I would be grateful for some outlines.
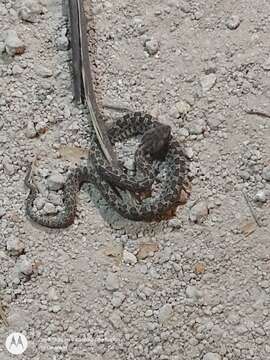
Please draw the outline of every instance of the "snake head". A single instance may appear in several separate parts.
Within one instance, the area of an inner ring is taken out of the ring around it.
[[[157,159],[163,158],[166,154],[168,149],[169,143],[171,139],[171,128],[170,126],[161,124],[161,125],[147,131],[145,133],[142,138],[140,148],[141,146],[141,150],[146,154],[149,154],[152,158]]]

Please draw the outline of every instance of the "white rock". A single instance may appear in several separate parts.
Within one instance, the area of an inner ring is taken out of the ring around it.
[[[18,64],[14,64],[12,70],[12,72],[14,76],[19,75],[23,73],[23,68]]]
[[[239,26],[241,21],[239,16],[237,15],[233,15],[229,17],[226,21],[226,25],[228,29],[233,30],[237,29]]]
[[[56,288],[55,287],[51,287],[50,289],[49,287],[48,295],[48,299],[52,301],[57,301],[59,299]]]
[[[159,311],[159,319],[160,323],[163,323],[170,319],[173,313],[173,308],[171,304],[166,304],[162,306]]]
[[[53,174],[48,177],[47,184],[49,190],[57,191],[64,187],[65,181],[65,177],[61,174],[56,173],[54,174]]]
[[[9,30],[6,32],[5,39],[5,48],[7,53],[12,56],[17,55],[24,53],[25,49],[25,46],[23,42],[18,36],[15,30]]]
[[[268,197],[269,194],[264,190],[260,190],[255,194],[254,199],[256,202],[265,203],[267,201]]]
[[[270,181],[270,166],[267,166],[266,168],[265,166],[262,172],[262,175],[263,179],[267,180],[265,181]]]
[[[105,286],[107,290],[111,291],[115,291],[119,289],[120,285],[118,277],[115,273],[109,273],[107,276],[105,283]]]
[[[202,296],[202,292],[194,286],[187,286],[186,291],[186,293],[187,297],[191,298],[195,300],[201,298]]]
[[[210,353],[210,352],[206,354],[205,354],[203,358],[203,360],[222,360],[221,356],[219,354],[215,353]]]
[[[216,79],[216,75],[212,73],[212,74],[207,75],[203,76],[200,80],[200,82],[202,89],[203,93],[204,93],[212,89],[216,83],[217,77]]]
[[[114,292],[113,295],[111,302],[114,307],[116,308],[120,307],[123,302],[125,299],[125,295],[123,293],[116,291],[118,292]]]
[[[27,126],[25,130],[25,135],[26,137],[32,139],[30,138],[35,138],[37,136],[37,132],[35,128],[34,123],[30,120],[29,122],[28,120]]]
[[[24,246],[23,242],[16,238],[10,238],[12,239],[8,239],[6,245],[7,251],[12,255],[17,256],[21,255],[24,251],[25,250],[25,246]]]
[[[43,209],[45,214],[48,215],[53,215],[57,214],[58,211],[54,204],[50,203],[47,202],[44,206]]]
[[[181,116],[182,114],[184,115],[188,113],[191,109],[191,108],[190,104],[183,100],[181,100],[177,102],[175,106]]]
[[[119,329],[124,327],[124,324],[121,318],[121,314],[123,314],[118,310],[114,310],[109,319],[112,324],[115,327],[113,328]]]
[[[53,74],[52,70],[48,68],[45,66],[41,65],[37,65],[36,67],[36,71],[37,75],[42,76],[40,77],[46,78],[51,77]]]
[[[149,55],[154,55],[158,52],[159,48],[160,45],[158,41],[154,39],[150,39],[145,42],[145,48]]]
[[[36,15],[39,15],[43,13],[43,9],[41,5],[38,0],[24,0],[19,4],[18,11],[18,17],[25,21],[33,23],[37,21],[38,20],[38,16]]]
[[[123,253],[123,261],[127,264],[133,265],[137,263],[137,259],[135,255],[131,253],[126,250],[124,250]]]
[[[193,222],[197,223],[201,223],[205,220],[208,215],[209,212],[207,203],[203,201],[201,201],[193,206],[190,210],[190,220]]]
[[[4,208],[0,207],[0,220],[4,215],[5,217],[6,211]]]
[[[16,265],[18,273],[20,273],[29,276],[33,273],[33,268],[32,264],[27,258],[25,255],[21,255]]]

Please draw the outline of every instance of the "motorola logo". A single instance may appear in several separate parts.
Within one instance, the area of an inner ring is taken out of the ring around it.
[[[5,344],[6,348],[11,354],[18,355],[22,354],[27,348],[28,344],[26,337],[22,334],[13,332],[15,333],[11,333],[7,338]]]

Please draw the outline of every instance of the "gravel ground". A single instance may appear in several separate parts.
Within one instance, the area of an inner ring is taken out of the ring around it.
[[[37,156],[36,175],[42,196],[36,202],[37,211],[53,214],[61,209],[61,189],[68,169],[84,155],[88,146],[87,131],[87,118],[84,110],[73,104],[66,22],[60,0],[8,0],[0,2],[0,141],[1,145],[0,182],[2,190],[0,196],[0,296],[9,324],[9,329],[0,321],[0,360],[14,359],[4,348],[5,339],[11,331],[23,332],[30,343],[21,359],[47,360],[56,359],[173,360],[196,359],[201,360],[270,359],[270,221],[270,117],[247,114],[247,110],[254,109],[270,114],[270,2],[265,0],[209,1],[146,0],[142,2],[127,0],[85,2],[86,13],[93,19],[89,26],[95,75],[95,84],[100,106],[111,104],[146,110],[171,126],[184,145],[190,159],[191,195],[186,205],[179,208],[175,217],[157,224],[132,223],[115,214],[95,192],[93,187],[84,185],[78,197],[78,214],[75,224],[64,230],[46,230],[30,223],[24,216],[24,201],[28,193],[23,184],[27,163]],[[120,114],[104,109],[104,115],[112,120]],[[259,223],[255,223],[249,204],[253,210]]]

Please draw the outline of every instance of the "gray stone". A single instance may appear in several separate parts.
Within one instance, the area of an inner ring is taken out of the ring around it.
[[[41,76],[43,78],[47,78],[52,76],[53,74],[52,70],[46,67],[47,66],[40,65],[36,65],[36,71],[37,75]]]
[[[184,115],[188,113],[191,109],[191,108],[190,104],[183,100],[181,100],[177,102],[176,105],[175,104],[177,110],[180,115]]]
[[[2,161],[6,174],[10,176],[14,175],[15,171],[15,169],[13,165],[13,164],[10,163],[8,158],[6,156],[3,160],[3,163]]]
[[[0,275],[0,291],[6,288],[7,287],[7,283],[4,277],[5,276]]]
[[[57,38],[56,45],[58,50],[63,51],[67,51],[69,48],[69,42],[68,38],[64,35],[61,35],[61,36]]]
[[[114,307],[116,308],[120,307],[123,302],[125,299],[125,295],[123,293],[116,291],[118,292],[114,292],[113,295],[111,302]]]
[[[119,329],[124,327],[124,324],[121,318],[121,312],[118,310],[114,310],[109,319],[114,328]]]
[[[57,191],[63,188],[63,187],[65,183],[65,177],[61,174],[55,173],[51,175],[50,175],[47,180],[47,185],[49,190]]]
[[[205,220],[208,215],[209,212],[207,203],[203,201],[201,201],[193,206],[190,210],[190,220],[193,222],[197,223],[201,223]]]
[[[4,53],[6,49],[5,48],[5,42],[4,41],[0,41],[0,55]],[[0,71],[0,75],[1,77],[1,73]]]
[[[221,356],[219,354],[215,353],[208,352],[210,353],[205,354],[203,358],[203,360],[222,360]]]
[[[60,312],[62,308],[61,307],[59,304],[54,304],[56,305],[51,306],[50,311],[54,313],[56,313]]]
[[[34,204],[37,210],[39,210],[43,209],[46,203],[46,199],[42,197],[39,197],[35,199]]]
[[[185,128],[180,128],[178,131],[179,136],[181,136],[185,137],[185,138],[189,136],[189,130]]]
[[[56,288],[55,287],[51,287],[50,289],[49,287],[48,294],[48,299],[51,301],[55,301],[59,300],[59,299]]]
[[[188,298],[192,298],[192,299],[196,300],[202,297],[202,292],[194,286],[187,286],[186,290],[186,294]]]
[[[186,149],[185,147],[185,155],[188,159],[192,159],[194,155],[193,149],[191,147],[187,147]]]
[[[18,239],[16,238],[10,238],[12,239],[8,239],[6,245],[7,250],[10,254],[11,255],[18,256],[22,254],[24,252],[25,248],[24,243]]]
[[[18,17],[23,20],[27,22],[35,23],[38,19],[38,15],[39,15],[43,13],[43,9],[39,1],[35,0],[22,0],[20,4],[18,10]]]
[[[35,138],[37,135],[37,131],[36,131],[34,123],[30,120],[29,122],[28,120],[27,126],[25,130],[25,136],[30,139],[33,138]]]
[[[262,172],[262,176],[264,180],[269,181],[270,181],[270,166],[268,166],[264,168]]]
[[[46,132],[47,128],[47,124],[43,121],[38,121],[36,125],[35,126],[36,130],[38,134],[42,134]]]
[[[105,283],[105,286],[107,290],[111,291],[115,291],[119,289],[120,285],[118,276],[114,273],[109,273],[107,276]]]
[[[160,323],[163,323],[170,319],[170,318],[173,314],[173,308],[171,304],[166,304],[162,306],[159,311],[159,315],[158,313]]]
[[[233,30],[237,29],[239,26],[241,21],[239,16],[237,15],[233,15],[229,17],[226,21],[226,25],[228,29]]]
[[[15,30],[9,30],[6,32],[5,41],[5,48],[7,53],[12,56],[17,55],[23,54],[25,50],[25,46],[23,42],[18,36]]]
[[[248,180],[250,179],[250,175],[248,171],[246,170],[241,170],[239,173],[240,177],[244,180]]]
[[[49,204],[48,202],[44,205],[43,210],[46,215],[54,215],[58,213],[58,211],[54,204],[50,203]]]
[[[201,119],[198,120],[194,122],[195,123],[190,124],[189,129],[189,133],[192,135],[199,135],[203,133],[205,131],[206,127],[205,121]]]
[[[257,202],[264,203],[268,200],[269,196],[269,193],[265,190],[260,190],[255,194],[254,199]]]
[[[137,263],[137,259],[135,255],[131,253],[126,250],[124,250],[123,253],[123,260],[126,264],[135,265]]]
[[[21,75],[23,73],[23,69],[19,64],[15,64],[14,66],[13,64],[12,72],[14,76],[19,75]]]
[[[202,89],[203,93],[205,93],[212,89],[216,83],[217,79],[215,74],[211,73],[211,74],[203,76],[200,80],[200,82]]]
[[[265,71],[270,71],[270,58],[268,58],[264,63],[262,66]]]
[[[145,48],[148,54],[152,56],[156,54],[158,52],[160,45],[158,41],[154,39],[150,39],[145,41]]]
[[[33,267],[31,261],[29,261],[25,255],[21,255],[17,262],[16,267],[19,274],[23,274],[29,276],[33,273]]]
[[[6,210],[4,208],[0,207],[0,219],[4,216],[6,215]]]

